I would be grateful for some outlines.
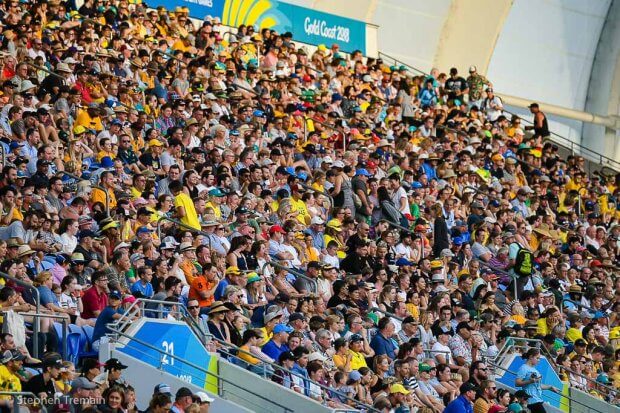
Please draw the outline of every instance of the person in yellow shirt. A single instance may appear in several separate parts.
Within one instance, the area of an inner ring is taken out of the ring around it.
[[[115,209],[117,205],[117,201],[114,193],[114,189],[115,177],[112,171],[106,171],[101,174],[100,180],[101,186],[107,191],[105,192],[98,188],[93,188],[91,196],[91,200],[93,204],[99,202],[106,206],[106,193],[107,193],[109,202],[108,206],[110,210]],[[107,167],[102,164],[102,167]]]
[[[177,180],[170,183],[169,188],[174,197],[174,205],[176,209],[176,215],[182,223],[197,230],[201,230],[201,226],[198,217],[193,201],[189,196],[182,191],[183,187],[180,181]]]
[[[19,350],[14,349],[12,350],[6,350],[2,356],[2,365],[0,365],[0,390],[6,392],[22,392],[22,387],[19,375],[19,371],[21,371],[23,367],[23,361],[25,360],[26,356],[22,354]],[[0,396],[0,400],[10,400],[11,396],[6,395],[4,396]]]
[[[244,332],[242,340],[242,345],[240,346],[240,350],[238,354],[239,359],[240,359],[251,365],[258,365],[261,361],[260,359],[254,356],[256,349],[261,341],[264,339],[263,335],[260,329],[249,329]]]
[[[222,216],[220,206],[226,194],[222,190],[218,188],[213,188],[208,193],[209,197],[209,201],[205,205],[205,210],[211,209],[216,219],[220,220]]]
[[[78,126],[82,126],[86,129],[91,129],[96,131],[97,133],[103,131],[103,126],[100,115],[100,110],[95,103],[94,106],[86,108],[86,110],[82,109],[78,110],[77,116],[74,125],[73,124],[75,130]]]
[[[544,336],[551,333],[554,327],[559,324],[561,319],[559,311],[556,307],[549,307],[545,312],[543,317],[540,318],[537,322],[538,326],[537,333]]]
[[[351,356],[350,366],[351,370],[358,370],[362,367],[368,367],[365,359],[365,355],[362,351],[364,346],[364,341],[362,336],[358,334],[355,334],[351,336],[349,343],[349,353]]]
[[[305,202],[301,199],[301,195],[305,192],[304,188],[297,184],[293,184],[290,186],[291,190],[291,199],[290,197],[291,212],[297,212],[296,219],[302,224],[306,226],[310,224],[311,217],[306,206]]]
[[[582,332],[583,324],[580,315],[576,313],[572,313],[568,315],[568,320],[570,324],[570,328],[566,332],[566,339],[573,343],[578,339],[583,339]]]

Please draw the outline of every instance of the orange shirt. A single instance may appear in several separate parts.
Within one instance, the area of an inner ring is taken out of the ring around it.
[[[215,282],[210,282],[203,276],[201,275],[194,278],[190,286],[189,294],[188,296],[189,300],[197,300],[200,307],[209,307],[214,301],[214,295],[209,296],[211,297],[203,298],[200,296],[200,292],[207,291],[213,289]]]
[[[183,272],[186,278],[186,280],[187,284],[191,286],[193,282],[197,275],[197,270],[195,266],[191,261],[187,260],[183,260],[180,264],[179,267]]]

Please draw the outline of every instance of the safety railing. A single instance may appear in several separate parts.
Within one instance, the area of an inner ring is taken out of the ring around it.
[[[143,314],[149,318],[164,318],[170,314],[177,319],[182,319],[187,322],[190,328],[197,336],[205,346],[212,341],[220,344],[218,351],[231,357],[239,358],[236,354],[243,353],[253,357],[252,354],[232,344],[219,339],[204,331],[198,326],[196,321],[189,313],[186,306],[182,303],[148,299],[138,299],[126,311],[127,315],[118,320],[114,324],[115,330],[124,331],[135,315]],[[372,408],[349,397],[313,381],[276,364],[265,361],[265,365],[269,365],[275,369],[284,371],[305,381],[312,382],[320,387],[348,400],[353,401],[365,409]],[[266,367],[263,372],[263,377],[266,378],[267,370]],[[148,307],[149,303],[155,307]]]
[[[156,228],[159,239],[162,239],[161,235],[161,226],[163,221],[169,222],[187,231],[195,233],[203,236],[207,239],[209,247],[211,247],[211,235],[206,232],[202,230],[197,229],[181,222],[177,220],[164,216],[163,216],[158,219]]]
[[[373,307],[368,309],[368,312],[373,312],[378,313],[376,312],[383,314],[383,315],[388,317],[393,318],[401,322],[405,319],[390,312],[383,310],[378,307]]]
[[[463,188],[472,190],[479,194],[483,195],[488,198],[490,199],[499,200],[503,199],[502,197],[495,195],[490,194],[490,193],[483,190],[474,186],[469,185],[465,185]],[[554,222],[552,223],[554,227],[568,232],[572,231],[572,229],[565,225],[559,224]]]
[[[340,130],[337,128],[324,122],[314,118],[307,118],[318,124],[337,133],[342,133],[343,137],[343,149],[346,150],[347,146],[347,139],[346,134],[344,130]]]
[[[413,231],[409,228],[404,227],[389,220],[385,219],[382,219],[378,222],[383,222],[387,223],[390,227],[397,229],[401,231],[407,232],[408,234],[415,235],[415,232]]]
[[[285,368],[275,363],[265,360],[261,360],[258,370],[260,370],[263,378],[269,381],[268,372],[280,370],[310,384],[315,385],[327,392],[353,403],[360,408],[367,412],[376,411],[373,407],[360,402],[330,387],[324,385]],[[257,356],[232,344],[224,341],[213,336],[214,341],[219,344],[218,350],[221,354],[225,354],[227,357],[231,357],[243,363],[249,364],[239,357],[238,354],[244,354],[255,359]],[[269,365],[271,369],[267,368]],[[357,412],[359,410],[353,410]]]
[[[11,281],[17,285],[26,289],[32,291],[35,302],[35,313],[40,314],[40,295],[38,289],[31,284],[18,279],[10,275],[0,271],[0,277],[4,278]],[[38,350],[39,334],[40,327],[38,318],[35,318],[33,325],[33,338],[32,336],[33,354],[34,358],[38,358],[39,354]]]
[[[588,158],[594,161],[595,160],[601,164],[615,170],[616,172],[620,171],[620,162],[619,162],[600,153],[592,150],[582,145],[575,143],[570,139],[551,131],[550,134],[554,137],[551,141],[568,150],[573,154],[577,153],[576,148],[580,154],[586,153],[589,154]],[[378,52],[378,57],[389,59],[397,65],[401,65],[421,75],[428,76],[428,73],[409,64],[401,61],[393,57],[382,52]],[[517,116],[533,126],[533,122],[520,115],[503,108],[502,110],[508,114]]]
[[[379,51],[378,53],[378,57],[382,59],[385,58],[391,60],[395,65],[400,66],[405,66],[406,68],[411,70],[416,73],[423,75],[427,75],[427,73],[411,65],[401,61],[396,58],[384,53],[384,52]]]
[[[572,303],[574,306],[587,310],[593,314],[597,311],[590,307],[579,302],[568,298],[563,298],[562,301],[562,307],[565,307],[564,304],[566,302]]]
[[[267,266],[271,266],[281,270],[285,270],[296,277],[301,278],[307,281],[312,285],[313,289],[312,293],[317,294],[318,292],[318,284],[317,280],[309,277],[298,270],[283,265],[273,261],[267,261],[260,269],[261,274],[263,274],[264,270]]]
[[[29,392],[0,391],[0,396],[8,396],[12,398],[12,412],[17,413],[21,411],[20,406],[33,405],[37,404],[40,408],[42,413],[47,413],[47,408],[39,397],[33,393]]]
[[[620,171],[620,162],[617,161],[591,149],[575,142],[570,139],[551,131],[549,132],[554,138],[545,138],[544,141],[550,141],[568,151],[573,155],[579,154],[594,162],[598,162],[602,166],[606,166],[618,172]],[[511,115],[517,116],[525,122],[531,125],[535,125],[532,121],[519,114],[515,113],[504,108],[503,111]]]
[[[109,195],[106,189],[99,185],[94,184],[89,180],[81,178],[74,174],[64,171],[59,171],[55,174],[58,176],[67,176],[79,182],[84,181],[88,181],[91,187],[99,190],[103,192],[105,197],[105,208],[107,216],[110,216],[110,200]]]
[[[571,374],[575,376],[580,377],[584,379],[589,383],[590,383],[592,388],[597,387],[603,388],[611,392],[616,392],[616,389],[610,386],[600,382],[582,373],[579,373],[575,371],[560,365],[555,364],[554,366],[561,371],[565,371],[569,378]],[[584,390],[587,391],[588,389]]]
[[[610,411],[603,411],[595,409],[591,406],[589,406],[567,394],[562,393],[560,388],[560,392],[558,392],[553,389],[548,390],[555,396],[551,397],[549,394],[544,395],[549,399],[551,399],[560,406],[560,409],[566,411],[570,411],[571,406],[567,401],[586,407],[592,412],[601,413],[607,413]],[[494,370],[499,370],[504,372],[504,373],[514,377],[515,379],[518,377],[517,373],[492,362],[488,362],[489,366]],[[517,388],[516,383],[512,388]],[[564,398],[565,400],[561,399]]]
[[[286,413],[293,412],[290,408],[272,399],[251,390],[251,386],[243,386],[227,379],[198,365],[191,362],[172,353],[156,347],[149,343],[131,336],[122,331],[118,326],[117,323],[108,324],[108,328],[112,331],[113,339],[117,341],[122,337],[127,340],[126,346],[127,346],[140,353],[140,349],[130,344],[135,343],[157,353],[162,356],[157,359],[161,364],[164,357],[176,360],[178,363],[168,365],[179,370],[179,374],[188,375],[192,375],[191,371],[183,371],[181,367],[177,367],[179,364],[187,366],[198,371],[203,374],[208,378],[216,378],[218,385],[218,396],[225,397],[223,386],[224,383],[231,386],[232,388],[240,390],[240,394],[235,394],[236,397],[243,398],[243,393],[248,393],[257,398],[265,402],[270,404],[273,408]],[[153,358],[153,355],[142,352],[143,357],[148,358]],[[247,403],[251,401],[244,399]]]
[[[27,317],[32,317],[35,322],[33,325],[38,323],[39,318],[46,318],[55,320],[59,320],[62,327],[61,347],[63,358],[67,356],[67,337],[69,333],[68,327],[70,319],[59,315],[52,314],[38,313],[23,312],[18,314]],[[38,358],[38,347],[35,355],[34,348],[33,349],[33,354],[34,358]],[[1,311],[0,314],[6,315],[7,311]],[[34,346],[34,337],[33,339],[33,348]]]

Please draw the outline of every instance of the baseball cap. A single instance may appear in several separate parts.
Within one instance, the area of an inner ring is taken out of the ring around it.
[[[477,391],[477,387],[473,384],[469,382],[464,382],[460,387],[460,393],[463,394],[469,391]]]
[[[165,394],[172,397],[171,388],[168,384],[163,383],[159,383],[161,384],[156,385],[154,389],[154,394]]]
[[[390,394],[400,393],[406,395],[407,395],[411,392],[410,391],[406,389],[403,385],[399,383],[396,383],[390,386]]]
[[[109,298],[114,299],[120,299],[122,298],[122,294],[119,291],[115,290],[113,291],[111,291],[108,295]]]
[[[210,403],[214,401],[214,398],[210,397],[207,393],[201,391],[196,393],[195,392],[194,397],[201,403]]]
[[[361,380],[362,376],[360,372],[356,370],[352,370],[349,374],[349,379],[354,381],[358,381]]]
[[[420,363],[419,366],[419,371],[422,372],[429,372],[432,370],[431,366],[426,363]]]
[[[290,323],[294,321],[300,320],[304,320],[305,318],[304,314],[303,314],[299,312],[295,312],[290,315],[288,320],[289,322]]]
[[[293,328],[285,324],[280,323],[275,326],[273,330],[273,333],[276,334],[284,332],[289,333],[293,332],[294,330]]]
[[[269,233],[272,234],[273,234],[277,232],[284,233],[286,233],[283,228],[279,225],[274,225],[269,229]]]
[[[314,216],[311,221],[311,224],[314,225],[322,225],[326,222],[319,216]]]
[[[110,358],[105,364],[105,369],[108,370],[114,369],[118,370],[122,370],[128,368],[128,367],[129,366],[125,365],[116,358]]]

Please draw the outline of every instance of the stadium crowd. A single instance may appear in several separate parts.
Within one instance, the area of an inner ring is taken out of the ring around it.
[[[337,44],[312,48],[295,43],[293,34],[241,25],[233,35],[214,17],[192,22],[185,7],[168,10],[125,0],[86,0],[77,11],[69,1],[1,2],[0,138],[4,164],[0,178],[0,272],[0,305],[3,316],[0,391],[27,391],[56,401],[56,411],[137,411],[134,389],[120,377],[125,366],[117,360],[83,359],[79,366],[61,359],[51,319],[41,318],[40,361],[33,358],[31,322],[36,288],[43,312],[62,317],[81,327],[92,327],[95,351],[108,332],[107,326],[138,300],[151,299],[184,304],[198,329],[212,338],[211,348],[286,387],[333,407],[369,405],[382,412],[544,412],[536,364],[542,354],[552,362],[564,383],[616,404],[620,377],[618,299],[620,292],[618,175],[590,173],[582,156],[563,157],[551,141],[547,118],[536,103],[531,105],[533,125],[505,111],[490,82],[472,66],[466,79],[455,68],[423,76],[357,52],[343,53]],[[206,412],[211,398],[182,387],[175,394],[163,383],[155,389],[148,412]],[[497,387],[490,364],[507,344],[527,360],[514,382],[515,394]],[[76,407],[56,396],[93,397],[99,402]],[[3,409],[12,407],[11,396],[0,396]]]

